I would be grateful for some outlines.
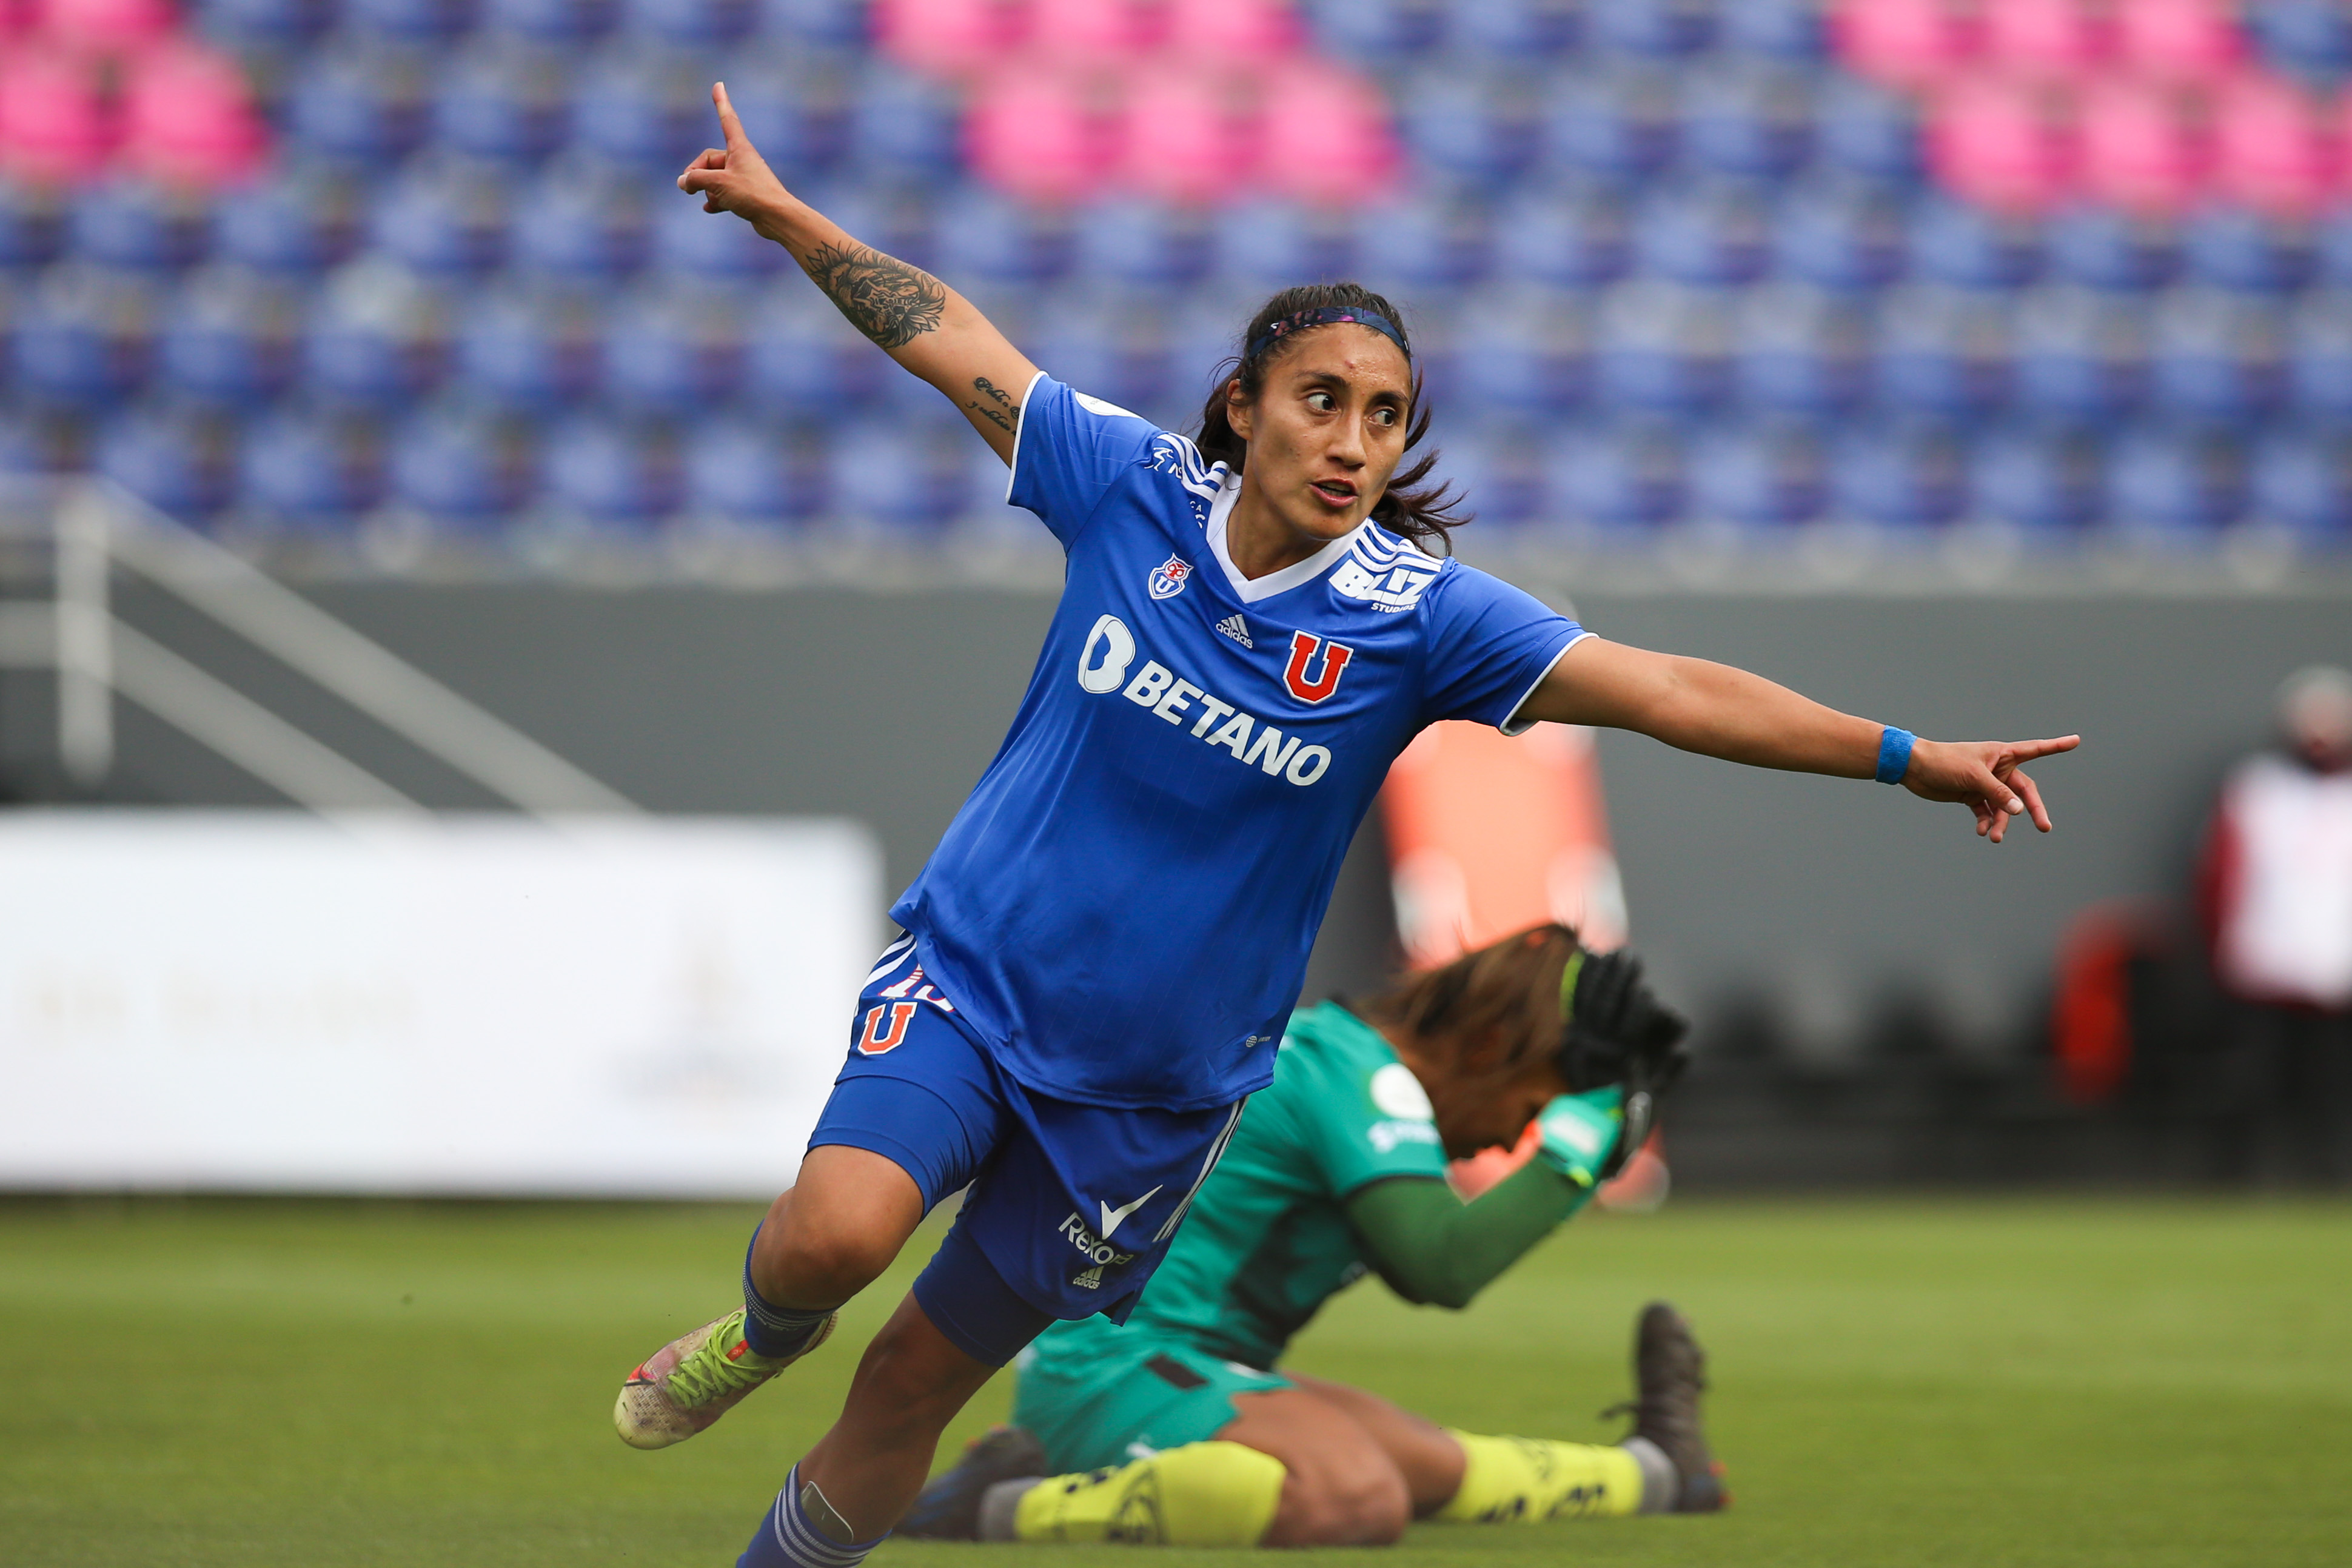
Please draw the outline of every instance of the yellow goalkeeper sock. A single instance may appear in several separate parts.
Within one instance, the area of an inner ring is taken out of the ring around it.
[[[1286,1471],[1279,1460],[1232,1441],[1208,1441],[1178,1447],[1116,1468],[1045,1479],[1021,1495],[1013,1515],[1013,1535],[1018,1541],[1245,1547],[1256,1544],[1275,1517]]]
[[[1465,1477],[1456,1493],[1433,1517],[1449,1521],[1506,1522],[1632,1514],[1642,1506],[1643,1485],[1642,1468],[1633,1456],[1622,1447],[1591,1446],[1544,1439],[1481,1436],[1448,1429],[1466,1455]]]

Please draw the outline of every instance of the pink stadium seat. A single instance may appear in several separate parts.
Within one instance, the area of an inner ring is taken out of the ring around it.
[[[2070,142],[2049,95],[2023,84],[1999,79],[1976,79],[1959,83],[1943,94],[1934,110],[1929,136],[1930,163],[1946,186],[1965,197],[2006,211],[2034,211],[2053,204],[2067,191],[2072,176]]]
[[[1028,40],[1033,50],[1066,58],[1103,60],[1130,57],[1150,49],[1160,38],[1160,9],[1131,0],[1028,0]]]
[[[107,51],[135,48],[168,37],[174,28],[176,19],[171,0],[29,0],[29,7],[37,28],[57,43],[71,48]]]
[[[1984,59],[1989,65],[2013,74],[2048,79],[2071,80],[2096,72],[2112,53],[2114,38],[2105,16],[2083,0],[1985,0],[1981,13]]]
[[[2151,82],[2110,78],[2086,86],[2076,105],[2077,174],[2083,191],[2094,199],[2140,212],[2171,214],[2188,205],[2199,192],[2206,163],[2204,139],[2177,90]]]
[[[2215,90],[2211,102],[2214,187],[2221,195],[2261,211],[2283,216],[2307,216],[2336,195],[2343,130],[2304,87],[2287,80],[2255,73],[2231,79]]]
[[[110,149],[112,133],[91,65],[55,51],[13,46],[0,57],[0,170],[42,183],[88,180],[97,173]]]
[[[234,59],[201,45],[179,44],[146,52],[130,62],[121,86],[122,160],[138,172],[170,181],[215,186],[249,176],[263,158],[267,138],[244,75]]]
[[[1269,60],[1290,53],[1299,42],[1299,22],[1294,6],[1286,0],[1171,0],[1167,7],[1167,41],[1172,48],[1235,62]]]
[[[1851,68],[1875,80],[1900,88],[1926,88],[1944,79],[1970,58],[1977,46],[1977,32],[1969,15],[1950,0],[1840,0],[1831,22],[1838,54]]]
[[[874,37],[884,53],[916,70],[958,76],[992,64],[1026,37],[1026,8],[999,0],[875,0],[870,19]]]
[[[965,124],[967,152],[974,169],[997,188],[1033,200],[1061,204],[1083,199],[1097,190],[1111,162],[1112,136],[1084,80],[1069,73],[1038,68],[1033,62],[1003,69],[982,83],[975,93]]]
[[[2116,59],[2125,68],[2165,80],[2202,80],[2224,77],[2235,70],[2246,49],[2244,33],[2234,7],[2223,0],[2123,0],[2114,14]]]
[[[1349,70],[1326,63],[1301,59],[1268,72],[1255,160],[1257,184],[1277,195],[1307,201],[1350,205],[1375,198],[1393,184],[1400,160],[1385,100],[1377,89]]]
[[[1227,72],[1175,68],[1156,61],[1129,75],[1123,98],[1119,163],[1115,183],[1122,190],[1177,204],[1209,204],[1231,195],[1245,181],[1255,145],[1248,94]]]

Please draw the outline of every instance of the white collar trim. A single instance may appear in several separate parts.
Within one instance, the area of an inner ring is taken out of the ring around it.
[[[1227,543],[1227,522],[1240,493],[1242,476],[1229,472],[1212,508],[1205,527],[1207,541],[1230,585],[1244,604],[1255,604],[1310,582],[1338,563],[1370,526],[1369,519],[1347,534],[1335,539],[1308,557],[1267,575],[1253,579],[1245,577],[1232,561]]]

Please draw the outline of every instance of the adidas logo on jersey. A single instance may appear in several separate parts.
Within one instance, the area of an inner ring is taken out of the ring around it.
[[[1103,1269],[1099,1267],[1093,1267],[1083,1270],[1073,1277],[1070,1282],[1073,1286],[1092,1289],[1098,1289],[1102,1280]]]
[[[1215,623],[1215,630],[1237,642],[1245,648],[1254,649],[1254,643],[1248,632],[1246,622],[1241,614],[1237,613]]]

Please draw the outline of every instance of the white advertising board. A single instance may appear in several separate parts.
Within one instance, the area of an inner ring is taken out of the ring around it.
[[[853,999],[881,941],[882,857],[862,826],[833,820],[593,817],[547,825],[512,816],[321,820],[287,813],[108,810],[0,812],[0,1186],[769,1196],[788,1184],[842,1057]]]

